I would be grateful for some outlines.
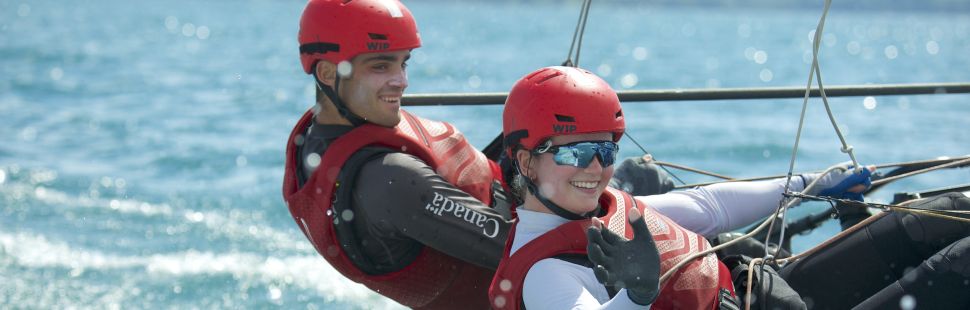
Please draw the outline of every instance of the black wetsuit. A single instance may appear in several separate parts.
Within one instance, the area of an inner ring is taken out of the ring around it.
[[[757,289],[753,289],[752,309],[898,309],[916,306],[908,309],[970,309],[970,223],[905,212],[891,212],[827,246],[814,254],[782,267],[775,273],[770,270],[761,274],[755,273],[755,281],[762,277],[769,293],[759,293]],[[970,199],[960,193],[950,193],[915,203],[911,207],[936,210],[970,210]],[[747,282],[747,260],[735,256],[726,256],[725,262],[731,267],[738,293],[743,295]],[[748,238],[740,247],[734,247],[726,252],[760,257],[764,252],[764,246],[759,242]]]
[[[970,309],[970,224],[958,221],[905,212],[892,212],[852,233],[817,253],[783,267],[779,272],[800,295],[810,309],[843,309],[855,306],[860,309],[899,309],[904,296],[910,296],[918,309]],[[951,193],[927,199],[912,206],[917,208],[941,210],[970,210],[970,199],[960,193]]]
[[[449,255],[480,266],[492,269],[497,268],[511,224],[509,212],[501,212],[486,205],[447,182],[425,163],[412,155],[373,148],[366,148],[354,153],[346,163],[360,163],[356,173],[352,192],[353,226],[363,257],[354,261],[357,266],[376,273],[396,271],[410,264],[423,246],[428,246]],[[301,157],[301,187],[316,168],[306,161],[317,163],[332,141],[354,128],[350,126],[334,125],[321,125],[313,121],[298,152]],[[426,205],[445,199],[463,207],[460,215],[429,211]],[[348,174],[342,171],[341,178]]]

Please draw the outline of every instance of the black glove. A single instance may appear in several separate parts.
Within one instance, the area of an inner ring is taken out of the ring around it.
[[[597,280],[606,285],[617,287],[626,288],[630,299],[640,305],[647,305],[652,304],[659,294],[660,258],[652,236],[638,210],[631,208],[628,219],[632,225],[634,233],[634,240],[627,240],[607,229],[602,229],[602,222],[594,218],[593,223],[587,230],[588,243],[587,248],[590,261],[595,265],[594,270]]]
[[[644,156],[627,158],[618,164],[614,170],[614,174],[609,183],[610,187],[616,188],[636,196],[642,196],[666,193],[674,188],[674,184],[666,172],[653,162],[652,157],[645,155]]]

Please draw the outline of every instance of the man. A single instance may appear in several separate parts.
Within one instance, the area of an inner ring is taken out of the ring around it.
[[[406,7],[395,0],[370,0],[342,1],[310,0],[302,16],[299,37],[301,57],[305,72],[314,76],[318,88],[317,105],[303,117],[294,129],[288,144],[284,195],[294,219],[317,250],[342,274],[408,307],[421,308],[487,307],[486,290],[508,233],[508,219],[489,205],[501,199],[501,182],[496,165],[475,149],[449,124],[422,119],[400,109],[401,98],[407,85],[406,64],[411,50],[421,45],[414,18]]]

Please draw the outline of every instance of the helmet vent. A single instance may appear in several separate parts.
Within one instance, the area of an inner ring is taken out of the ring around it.
[[[615,117],[616,118],[618,119],[623,117],[623,113],[622,110],[620,110],[616,112]]]
[[[555,114],[555,117],[557,121],[562,122],[576,122],[574,117],[565,115]]]
[[[542,77],[535,83],[536,85],[544,83],[546,81],[551,79],[562,75],[562,73],[557,71],[556,73],[550,74],[546,76]]]
[[[544,76],[539,77],[535,84],[538,85],[550,79],[563,75],[561,71],[545,68],[544,70],[540,70],[524,78],[530,80],[535,77],[548,72],[549,71],[553,71],[549,74]]]

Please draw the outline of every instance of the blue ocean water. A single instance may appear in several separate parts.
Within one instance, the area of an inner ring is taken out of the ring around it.
[[[312,83],[299,66],[295,32],[304,1],[138,1],[98,0],[82,2],[38,0],[0,2],[0,277],[0,308],[394,308],[399,306],[339,276],[318,256],[293,223],[280,196],[284,142],[295,121],[312,103]],[[811,36],[823,5],[761,8],[740,5],[652,6],[638,1],[594,2],[579,63],[606,78],[617,90],[724,87],[804,86],[808,76]],[[523,73],[564,61],[578,14],[579,1],[506,2],[412,1],[408,5],[417,18],[424,46],[414,52],[409,69],[410,93],[505,92]],[[970,12],[966,8],[914,10],[874,5],[867,9],[834,4],[823,37],[820,59],[826,84],[970,82]],[[778,100],[625,103],[630,134],[659,159],[740,177],[786,173],[802,100]],[[861,162],[885,163],[970,154],[967,131],[970,95],[941,95],[832,98],[833,110]],[[797,171],[819,170],[846,159],[818,99],[812,101],[796,164]],[[475,107],[416,107],[409,110],[426,117],[451,121],[481,148],[500,131],[501,106]],[[953,170],[902,180],[868,198],[887,203],[893,193],[968,183],[968,170]],[[831,222],[796,241],[796,249],[804,249],[838,231],[837,224]],[[620,146],[624,157],[642,154],[627,138]],[[809,204],[794,211],[804,215],[822,206]],[[688,182],[708,180],[685,173],[677,173]],[[916,1],[898,7],[920,7]]]

